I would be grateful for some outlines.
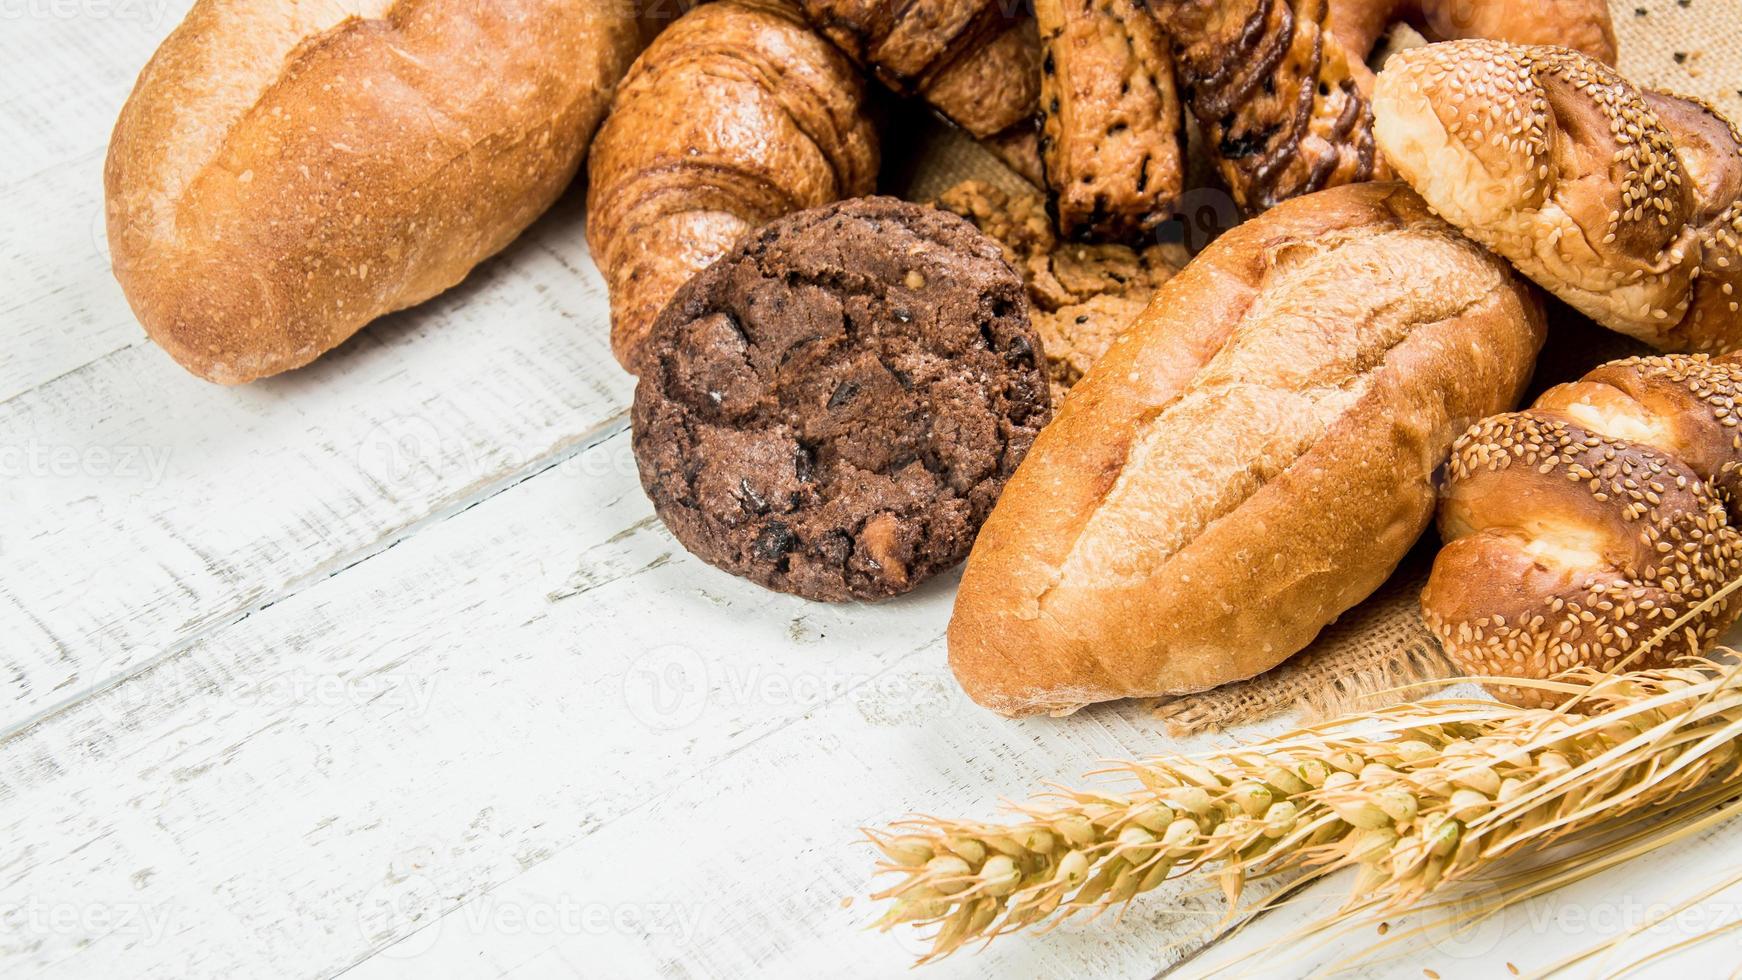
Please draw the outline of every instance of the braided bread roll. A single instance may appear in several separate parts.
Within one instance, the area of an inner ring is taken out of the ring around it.
[[[1222,177],[1239,205],[1250,213],[1329,186],[1389,178],[1390,170],[1375,144],[1371,100],[1375,79],[1366,62],[1388,27],[1401,20],[1412,20],[1435,38],[1485,36],[1531,41],[1550,37],[1581,46],[1594,57],[1612,60],[1616,51],[1607,0],[1555,0],[1545,3],[1510,0],[1151,0],[1150,5],[1173,40],[1181,84]]]
[[[878,165],[877,136],[866,111],[864,82],[850,61],[808,25],[795,7],[780,0],[720,0],[692,9],[657,37],[631,68],[595,140],[589,161],[588,243],[611,291],[613,352],[625,369],[637,374],[643,358],[639,346],[668,300],[692,275],[722,255],[746,232],[781,215],[872,192]]]
[[[1038,184],[1040,180],[1035,123],[1039,100],[1041,52],[1034,20],[1023,3],[992,0],[799,0],[806,14],[822,33],[899,95],[920,97],[951,122],[981,141],[1021,175]]]
[[[1378,87],[1378,138],[1396,167],[1444,217],[1516,264],[1525,274],[1595,320],[1662,350],[1721,353],[1742,347],[1742,135],[1709,105],[1641,89],[1605,67],[1572,51],[1486,42],[1466,42],[1406,52],[1387,68]]]
[[[1437,558],[1422,600],[1425,619],[1455,663],[1473,675],[1544,678],[1571,667],[1646,669],[1708,650],[1742,611],[1742,602],[1725,597],[1676,627],[1676,623],[1742,574],[1742,535],[1737,531],[1742,488],[1742,356],[1673,355],[1618,360],[1546,393],[1527,411],[1487,418],[1455,445],[1438,518],[1446,546]],[[1489,690],[1510,703],[1532,706],[1557,700],[1533,689],[1496,685]]]

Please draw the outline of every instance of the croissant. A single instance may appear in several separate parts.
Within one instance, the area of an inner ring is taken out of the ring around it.
[[[1545,4],[1500,0],[1151,0],[1150,6],[1173,41],[1181,85],[1219,171],[1238,204],[1247,211],[1263,210],[1289,198],[1335,185],[1388,178],[1390,170],[1374,142],[1371,98],[1375,79],[1366,62],[1388,27],[1398,20],[1411,19],[1435,37],[1489,36],[1529,41],[1552,37],[1582,47],[1595,57],[1613,60],[1616,46],[1606,0],[1566,0]]]
[[[1594,60],[1563,49],[1464,41],[1401,54],[1380,79],[1377,96],[1379,143],[1403,176],[1447,219],[1509,260],[1533,280],[1604,325],[1667,351],[1727,352],[1742,346],[1742,134],[1704,103],[1640,89]]]
[[[995,0],[800,0],[805,12],[820,31],[896,93],[920,97],[950,121],[978,139],[1024,177],[1037,184],[1041,182],[1035,124],[1039,104],[1041,52],[1034,20],[1024,4]]]
[[[588,243],[610,289],[612,348],[621,365],[635,374],[643,360],[639,347],[666,302],[692,275],[726,252],[747,231],[784,214],[872,192],[878,165],[877,136],[866,111],[864,82],[850,61],[806,23],[796,7],[778,0],[721,0],[692,9],[659,35],[631,68],[593,145],[589,160]]]
[[[1742,438],[1736,404],[1742,392],[1742,357],[1675,354],[1613,362],[1546,393],[1527,411],[1487,418],[1455,444],[1437,520],[1447,545],[1437,558],[1422,598],[1424,617],[1452,659],[1472,675],[1544,678],[1571,667],[1646,669],[1707,650],[1742,613],[1742,603],[1716,593],[1741,575]],[[1514,704],[1533,706],[1556,700],[1539,690],[1496,684],[1489,690]]]
[[[1036,0],[1035,11],[1043,45],[1040,154],[1055,221],[1065,237],[1128,240],[1144,237],[1171,216],[1184,182],[1183,116],[1174,83],[1172,59],[1157,22],[1139,0]]]

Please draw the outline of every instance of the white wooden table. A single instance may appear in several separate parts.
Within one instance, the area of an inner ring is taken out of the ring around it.
[[[310,369],[236,390],[197,382],[146,341],[107,271],[99,181],[108,130],[137,72],[187,0],[0,0],[0,686],[0,974],[4,977],[883,976],[900,972],[920,948],[912,938],[867,932],[870,855],[856,832],[912,811],[990,816],[997,799],[1093,768],[1098,760],[1175,748],[1137,708],[1101,709],[1067,721],[1003,722],[966,702],[947,674],[943,638],[954,580],[885,606],[836,608],[769,594],[690,559],[657,522],[637,483],[624,416],[632,385],[608,357],[604,290],[585,249],[577,194],[454,294],[378,324]],[[1323,887],[1213,949],[1219,905],[1171,892],[1139,903],[1118,929],[1076,926],[954,958],[920,976],[1146,976],[1191,972],[1249,950],[1339,900]],[[1689,894],[1742,858],[1742,848],[1718,836],[1513,914],[1487,932],[1427,946],[1371,975],[1501,976],[1507,960],[1527,969],[1627,929],[1656,902]],[[1729,970],[1740,958],[1732,936],[1673,961],[1682,977]],[[1734,893],[1697,906],[1695,920],[1652,932],[1656,945],[1739,914]],[[1284,976],[1336,959],[1335,948],[1303,961],[1260,957],[1245,969]]]

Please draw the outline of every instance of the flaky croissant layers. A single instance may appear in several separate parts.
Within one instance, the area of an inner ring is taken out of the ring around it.
[[[975,701],[1003,714],[1068,713],[1093,702],[1200,691],[1264,672],[1309,644],[1320,630],[1383,583],[1429,523],[1437,500],[1432,477],[1457,436],[1476,420],[1517,403],[1545,333],[1539,302],[1503,263],[1438,219],[1405,186],[1383,183],[1342,187],[1286,203],[1222,237],[1167,286],[1071,393],[1014,478],[983,529],[966,567],[949,632],[949,660],[959,681]]]

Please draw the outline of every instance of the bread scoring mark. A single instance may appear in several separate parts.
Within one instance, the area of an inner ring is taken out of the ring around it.
[[[183,192],[218,159],[229,136],[307,53],[331,36],[367,21],[386,18],[396,0],[332,0],[286,4],[278,17],[262,17],[256,5],[219,3],[207,0],[196,7],[159,50],[142,75],[137,90],[155,89],[158,73],[174,77],[177,97],[173,105],[130,108],[152,114],[151,147],[135,142],[133,152],[157,157],[157,163],[132,163],[128,170],[155,179],[156,185],[137,189],[126,203],[139,230],[165,240],[174,238],[174,216]]]
[[[1457,320],[1510,286],[1503,271],[1491,261],[1480,261],[1485,274],[1472,274],[1473,247],[1449,230],[1418,225],[1374,233],[1329,235],[1313,240],[1291,240],[1273,245],[1254,301],[1241,316],[1229,338],[1174,397],[1145,414],[1104,497],[1076,535],[1053,580],[1036,599],[1042,609],[1059,582],[1088,579],[1115,585],[1142,582],[1308,454],[1368,393],[1393,352],[1424,326]],[[1133,541],[1125,529],[1143,527],[1142,539]],[[1374,283],[1372,288],[1350,290],[1349,282]]]

